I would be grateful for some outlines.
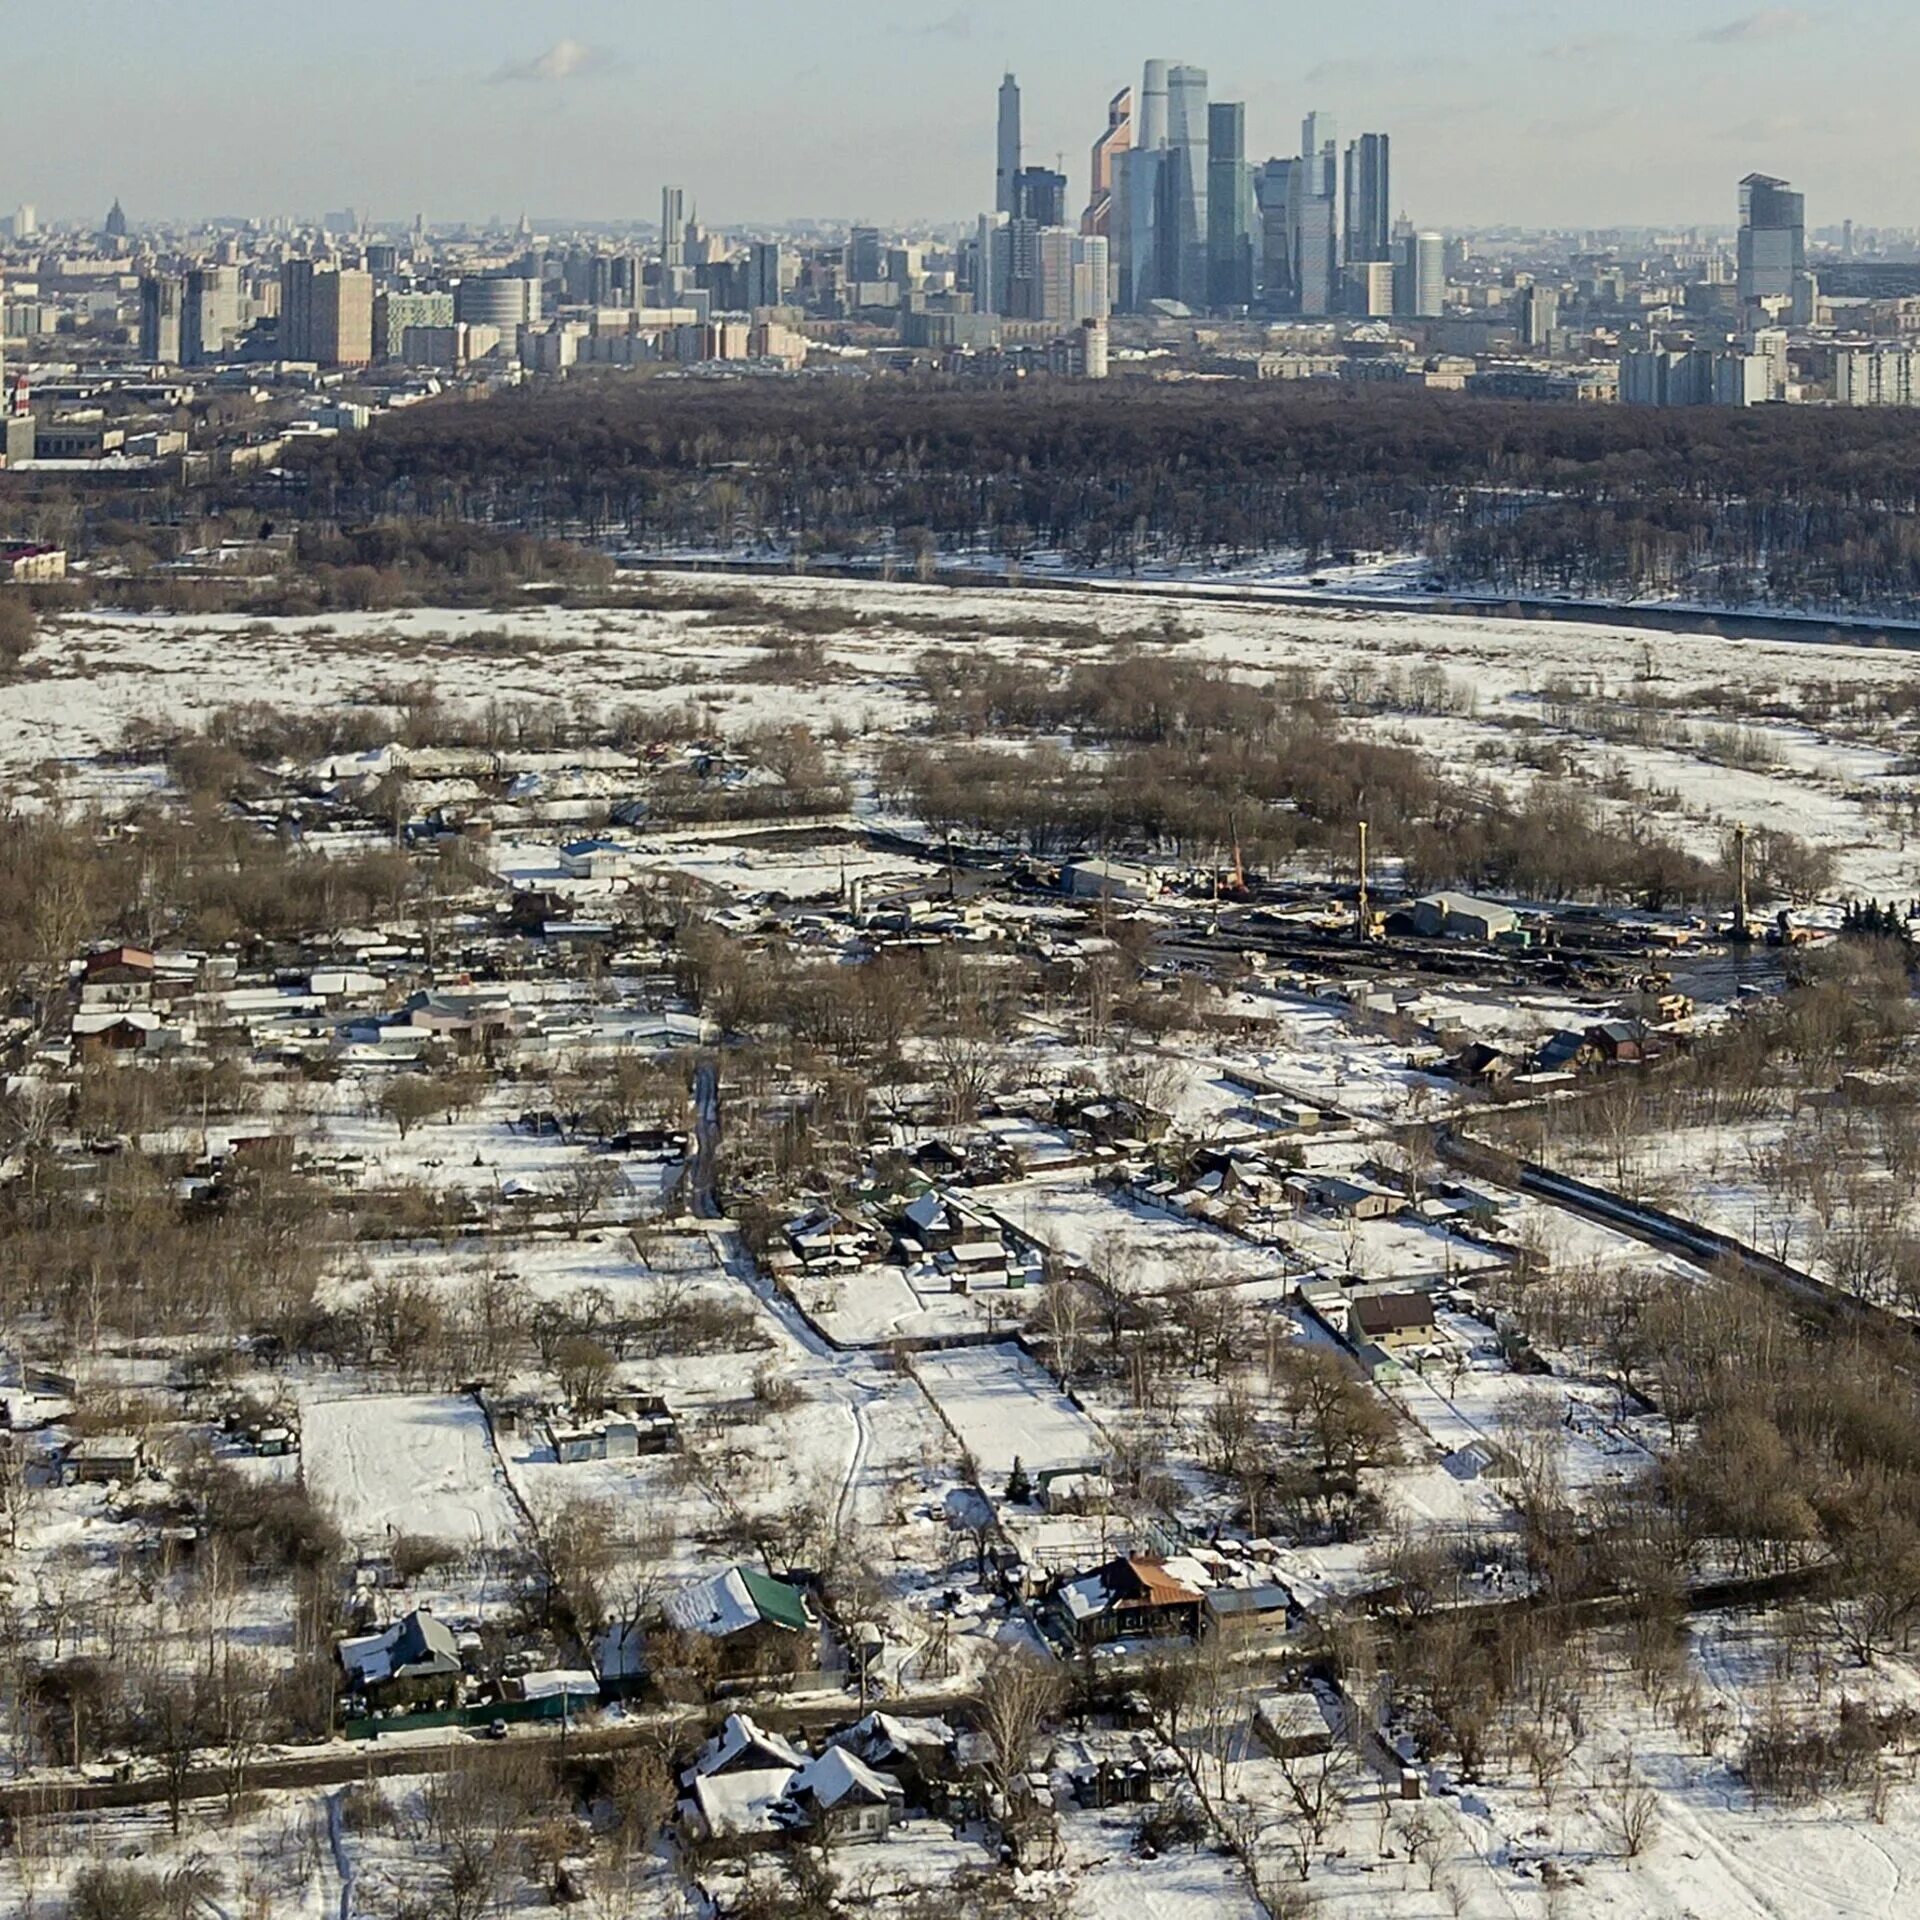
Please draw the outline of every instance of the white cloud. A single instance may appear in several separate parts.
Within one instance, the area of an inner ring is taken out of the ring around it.
[[[1739,45],[1774,40],[1810,30],[1815,25],[1815,16],[1805,9],[1771,6],[1701,33],[1701,41],[1717,45]]]
[[[558,83],[587,78],[614,70],[618,64],[617,58],[608,49],[587,44],[571,38],[562,38],[538,55],[528,60],[504,64],[490,76],[491,83]]]

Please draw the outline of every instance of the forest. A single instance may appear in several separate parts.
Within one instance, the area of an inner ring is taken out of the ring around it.
[[[1282,553],[1312,566],[1368,553],[1423,556],[1435,591],[1665,597],[1898,616],[1920,613],[1920,532],[1914,523],[1920,427],[1902,414],[1792,409],[1670,411],[1499,403],[1459,396],[1219,383],[963,391],[879,378],[813,384],[582,380],[565,385],[406,409],[364,433],[301,450],[289,509],[333,526],[448,518],[637,547],[855,558],[911,572],[963,557],[1015,566],[1051,556],[1088,570],[1225,566]]]

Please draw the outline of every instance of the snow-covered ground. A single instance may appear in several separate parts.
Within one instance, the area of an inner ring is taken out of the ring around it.
[[[564,712],[582,694],[608,706],[685,711],[724,731],[801,722],[845,740],[852,764],[923,708],[912,663],[938,639],[888,626],[897,615],[985,623],[964,642],[973,656],[1038,659],[1062,644],[991,632],[1026,615],[1069,619],[1109,635],[1138,630],[1138,604],[1041,583],[1019,596],[899,584],[762,580],[753,589],[768,601],[847,608],[860,619],[824,641],[824,667],[811,683],[781,684],[748,632],[703,624],[697,615],[629,609],[416,610],[294,619],[86,614],[58,621],[0,715],[0,765],[43,798],[150,790],[152,766],[81,767],[141,719],[193,720],[262,687],[288,707],[380,706],[424,672],[445,705]],[[1714,855],[1735,821],[1786,828],[1834,854],[1845,889],[1889,898],[1920,894],[1920,846],[1883,809],[1903,804],[1910,732],[1866,717],[1826,730],[1746,709],[1759,697],[1790,714],[1801,689],[1865,695],[1912,679],[1905,653],[1820,640],[1755,640],[1485,615],[1453,617],[1391,607],[1225,606],[1196,586],[1163,603],[1196,636],[1181,643],[1180,658],[1214,660],[1253,677],[1300,670],[1387,706],[1369,725],[1399,731],[1463,770],[1483,746],[1507,764],[1501,778],[1528,779],[1510,749],[1540,737],[1549,699],[1656,700],[1674,744],[1590,746],[1563,734],[1575,779],[1620,772],[1695,850]],[[664,854],[667,864],[735,891],[809,895],[838,886],[839,863],[759,862],[711,835]],[[1422,668],[1437,669],[1457,695],[1451,713],[1394,712],[1391,686]],[[1771,764],[1729,766],[1714,729],[1741,728]],[[473,639],[506,628],[510,652]]]
[[[304,1468],[309,1493],[332,1512],[345,1535],[363,1549],[385,1549],[399,1536],[421,1536],[468,1549],[499,1545],[518,1537],[523,1526],[480,1406],[464,1395],[371,1395],[340,1399],[310,1398],[302,1408]]]

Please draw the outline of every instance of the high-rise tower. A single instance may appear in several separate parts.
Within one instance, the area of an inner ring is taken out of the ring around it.
[[[1215,103],[1209,107],[1208,216],[1208,304],[1216,309],[1252,306],[1255,285],[1256,223],[1254,176],[1245,151],[1245,106],[1240,103]]]
[[[1783,180],[1756,173],[1741,181],[1738,250],[1739,296],[1743,305],[1771,299],[1792,300],[1806,274],[1805,199]]]
[[[1090,193],[1087,208],[1082,218],[1082,232],[1088,235],[1110,236],[1111,231],[1116,175],[1121,156],[1133,145],[1133,89],[1124,87],[1109,103],[1107,128],[1093,144],[1090,168]]]
[[[662,188],[662,212],[661,216],[663,273],[671,274],[685,268],[686,198],[684,189],[671,185]]]
[[[1015,213],[1016,183],[1022,164],[1021,94],[1015,75],[1007,73],[999,90],[996,189],[995,207],[997,212],[1011,216]]]
[[[1203,68],[1182,65],[1170,69],[1168,147],[1172,160],[1169,178],[1173,297],[1193,309],[1204,309],[1208,302],[1208,207],[1210,134],[1207,73]]]
[[[1348,264],[1386,261],[1392,258],[1392,230],[1389,135],[1364,134],[1347,148],[1345,190],[1345,256]]]

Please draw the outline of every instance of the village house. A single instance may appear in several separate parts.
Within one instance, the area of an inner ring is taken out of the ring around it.
[[[795,1777],[807,1763],[807,1756],[783,1736],[761,1728],[748,1714],[732,1713],[680,1777],[685,1794],[680,1811],[687,1834],[695,1843],[714,1850],[740,1852],[778,1842],[790,1829],[777,1813]]]
[[[583,838],[568,843],[559,850],[562,871],[571,879],[606,884],[627,878],[632,872],[635,858],[634,849],[619,842],[604,838]]]
[[[1392,1355],[1431,1344],[1437,1328],[1432,1298],[1422,1292],[1403,1290],[1357,1294],[1347,1301],[1347,1338],[1357,1348],[1376,1346]]]
[[[737,1566],[669,1595],[663,1610],[668,1627],[714,1642],[722,1675],[728,1678],[770,1677],[799,1671],[812,1655],[817,1627],[803,1595],[793,1586],[752,1569]]]
[[[428,1610],[418,1609],[378,1633],[342,1640],[336,1650],[350,1688],[378,1710],[452,1704],[459,1697],[464,1675],[454,1632]]]
[[[1362,1221],[1394,1217],[1406,1210],[1407,1197],[1371,1181],[1335,1175],[1309,1176],[1297,1184],[1311,1206],[1339,1217]]]
[[[1331,1752],[1334,1744],[1334,1733],[1318,1696],[1309,1690],[1261,1695],[1254,1712],[1254,1731],[1272,1756],[1283,1760],[1313,1757]]]
[[[803,1765],[791,1778],[771,1817],[783,1829],[848,1841],[871,1841],[884,1838],[905,1806],[906,1792],[899,1782],[871,1767],[847,1748],[835,1746]]]
[[[957,1775],[957,1735],[944,1719],[896,1716],[877,1710],[832,1738],[832,1745],[845,1748],[871,1768],[898,1781],[911,1804],[939,1802]]]
[[[76,1440],[68,1448],[62,1460],[62,1477],[68,1481],[86,1484],[127,1484],[136,1479],[146,1465],[145,1443],[135,1434],[96,1434]]]
[[[1130,1639],[1200,1636],[1205,1602],[1203,1592],[1171,1574],[1163,1562],[1140,1556],[1122,1556],[1087,1574],[1061,1581],[1041,1606],[1046,1620],[1071,1644],[1084,1648]]]

